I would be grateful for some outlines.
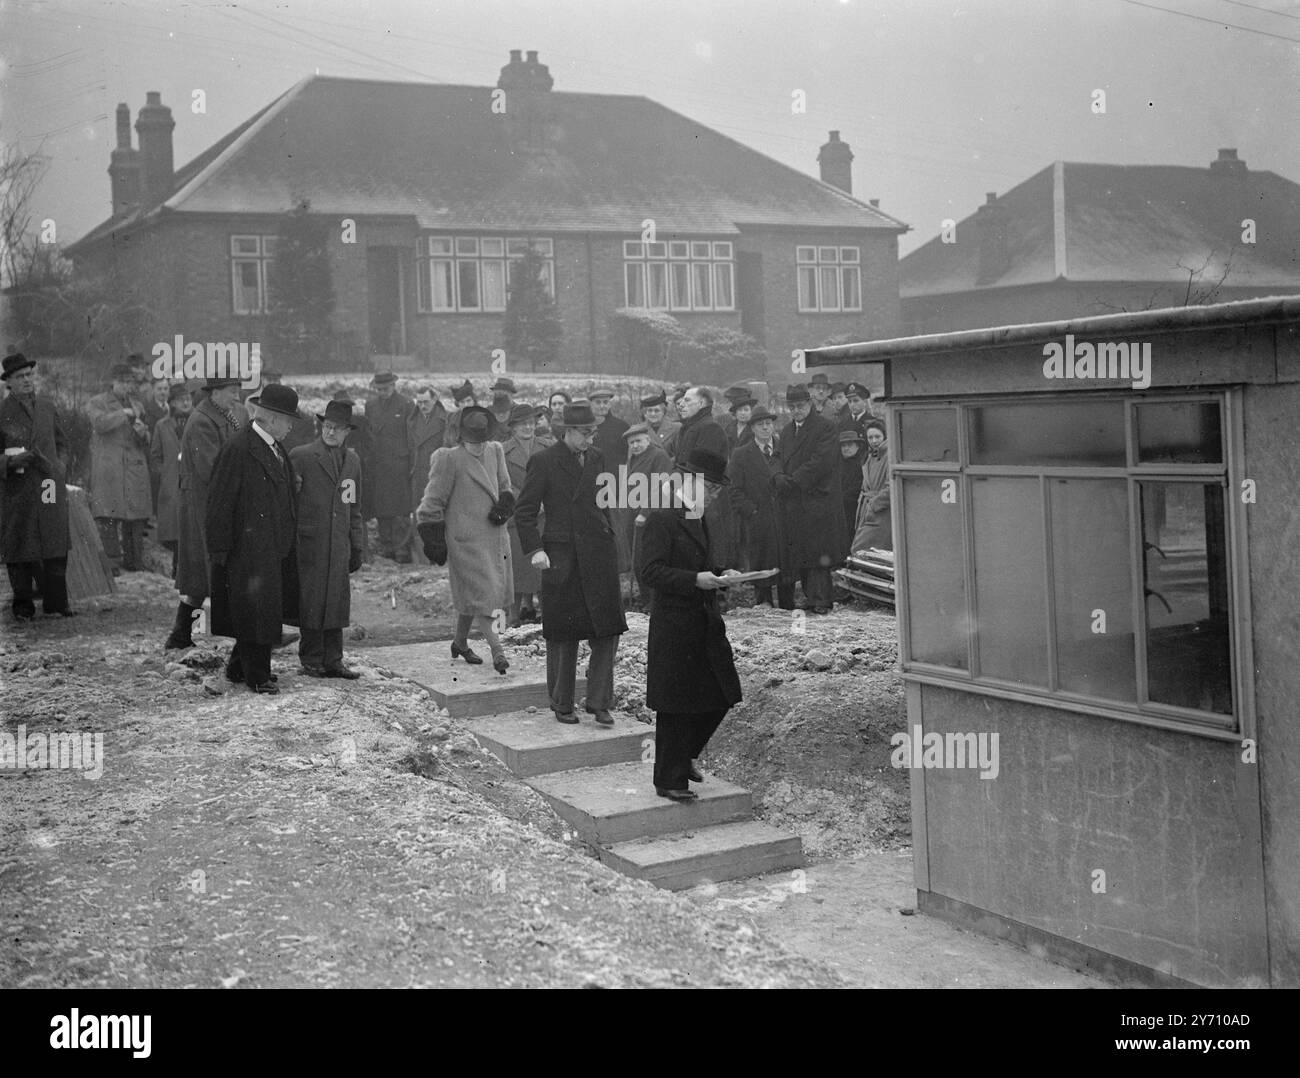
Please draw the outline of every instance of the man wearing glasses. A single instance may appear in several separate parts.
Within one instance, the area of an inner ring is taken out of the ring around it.
[[[547,645],[547,684],[552,709],[560,723],[575,724],[574,700],[578,643],[587,639],[592,653],[587,671],[586,709],[601,726],[613,726],[613,668],[619,635],[627,630],[619,584],[618,546],[609,510],[597,506],[597,477],[609,467],[593,440],[599,424],[589,401],[580,400],[563,407],[563,439],[528,460],[524,486],[516,504],[515,517],[521,549],[542,572],[541,585],[543,635]],[[538,511],[545,513],[545,533],[538,534]]]

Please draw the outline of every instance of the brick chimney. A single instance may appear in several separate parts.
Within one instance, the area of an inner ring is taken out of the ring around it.
[[[976,284],[989,284],[1001,277],[1009,267],[1010,261],[1008,238],[1008,213],[1005,207],[997,201],[996,192],[987,192],[986,203],[976,211],[975,223],[979,247]]]
[[[1212,174],[1229,177],[1236,179],[1244,179],[1248,171],[1246,163],[1238,158],[1236,148],[1220,148],[1218,152],[1218,158],[1209,165]]]
[[[160,91],[148,91],[145,105],[140,109],[135,125],[139,140],[139,154],[142,172],[142,200],[147,204],[155,204],[170,194],[174,179],[174,167],[172,133],[175,125],[170,108],[162,104]]]
[[[497,87],[505,91],[505,129],[511,152],[518,154],[544,154],[548,148],[552,115],[551,90],[555,82],[547,66],[539,63],[537,50],[528,50],[526,60],[521,57],[521,50],[511,50],[509,63],[501,69]]]
[[[141,165],[138,152],[132,147],[130,109],[126,103],[119,103],[116,110],[116,147],[111,153],[109,173],[111,185],[112,213],[115,217],[124,214],[139,205],[141,188]]]
[[[821,146],[818,156],[821,180],[851,194],[852,190],[851,166],[854,156],[849,145],[841,140],[839,130],[830,130],[829,141]]]

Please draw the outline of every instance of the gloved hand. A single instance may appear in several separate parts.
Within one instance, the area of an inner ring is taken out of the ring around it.
[[[7,454],[6,459],[9,467],[14,469],[25,468],[30,465],[37,459],[35,453],[25,448],[22,453]]]
[[[515,503],[514,495],[509,490],[501,493],[489,512],[488,517],[489,522],[497,526],[503,525],[514,515]]]
[[[773,483],[778,497],[790,497],[798,491],[798,487],[794,480],[789,476],[784,474],[778,474],[773,477]]]
[[[433,564],[441,566],[446,564],[448,553],[446,538],[446,522],[425,522],[419,524],[417,529],[421,539],[425,555]]]
[[[362,566],[363,560],[362,550],[358,549],[353,549],[350,554],[348,566],[348,572],[351,573],[358,571]]]

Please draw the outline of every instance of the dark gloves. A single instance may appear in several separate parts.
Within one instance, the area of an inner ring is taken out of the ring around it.
[[[350,554],[348,566],[348,572],[351,573],[358,571],[362,566],[363,560],[362,550],[358,549],[353,549]]]
[[[425,555],[433,564],[440,566],[446,564],[448,553],[446,538],[446,522],[425,522],[418,525],[417,530],[420,535]]]
[[[798,492],[798,486],[790,476],[783,474],[778,474],[773,477],[773,483],[778,497],[790,497]]]
[[[515,506],[515,498],[511,492],[507,491],[501,493],[489,512],[488,519],[491,524],[498,526],[504,525],[514,514]]]

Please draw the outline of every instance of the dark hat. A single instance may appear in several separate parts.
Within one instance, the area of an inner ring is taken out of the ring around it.
[[[810,381],[810,385],[830,385],[828,375],[823,372],[817,372],[812,377]]]
[[[480,443],[488,441],[489,435],[494,418],[487,408],[477,405],[472,405],[462,410],[459,425],[459,437],[462,442]]]
[[[467,379],[462,385],[451,388],[452,397],[454,401],[458,401],[466,399],[470,399],[474,397],[474,391],[471,382]]]
[[[110,370],[110,377],[114,380],[134,378],[135,370],[129,363],[120,362],[113,365]]]
[[[638,435],[652,436],[653,434],[648,423],[642,422],[630,426],[623,434],[623,439],[629,439]]]
[[[213,377],[207,379],[201,388],[210,391],[232,386],[238,386],[242,384],[238,377]]]
[[[546,410],[542,407],[528,404],[514,404],[511,409],[507,421],[508,425],[512,425],[539,417]]]
[[[726,474],[727,462],[723,457],[703,448],[697,448],[692,450],[687,458],[676,463],[676,467],[684,471],[702,475],[706,481],[726,486],[730,481]]]
[[[664,391],[660,391],[657,395],[640,398],[640,408],[646,408],[656,406],[667,406],[667,399]]]
[[[0,376],[0,380],[7,380],[13,375],[22,370],[36,367],[36,361],[29,359],[19,352],[6,356],[3,360],[3,372]]]
[[[354,405],[352,400],[344,398],[331,400],[327,404],[324,414],[317,414],[316,418],[325,422],[330,422],[338,424],[345,424],[351,428],[355,429],[352,413]]]
[[[863,424],[864,435],[866,430],[873,428],[877,429],[887,436],[887,431],[884,423],[878,419],[872,418]]]
[[[591,400],[598,398],[603,398],[607,397],[612,399],[615,394],[614,390],[607,386],[597,386],[589,392],[588,399]]]
[[[752,396],[751,392],[747,386],[734,386],[724,391],[724,398],[730,401],[740,400]]]
[[[762,420],[775,420],[776,416],[765,407],[761,404],[753,410],[746,426],[752,426],[756,423]]]
[[[759,403],[752,397],[747,394],[744,398],[735,399],[731,405],[729,411],[734,415],[738,409],[747,406],[751,407]]]
[[[588,400],[580,399],[570,404],[566,404],[563,410],[562,420],[564,428],[581,427],[594,427],[599,425]]]
[[[810,401],[811,398],[808,390],[803,384],[793,384],[786,389],[785,398],[787,404],[805,402]]]
[[[864,400],[870,400],[870,391],[858,382],[849,382],[845,388],[846,396],[852,397],[856,396]]]
[[[491,386],[491,392],[502,391],[513,395],[517,392],[515,384],[510,378],[504,377],[499,377],[495,383]]]
[[[832,383],[830,387],[832,397],[838,393],[846,392],[846,387],[844,383],[840,383]]]
[[[393,384],[397,381],[397,377],[393,371],[389,370],[387,371],[379,372],[375,374],[372,380],[372,384],[379,385]]]
[[[280,371],[263,367],[261,373],[263,385],[278,384],[282,381],[282,374]]]
[[[181,397],[190,398],[190,392],[184,381],[178,381],[171,384],[168,395],[168,403]]]
[[[290,417],[297,417],[298,393],[288,386],[273,384],[264,387],[260,393],[248,398],[248,403],[265,410]],[[239,384],[236,379],[232,384]]]
[[[840,444],[853,443],[862,443],[865,439],[854,429],[844,431],[839,434],[838,441]]]

